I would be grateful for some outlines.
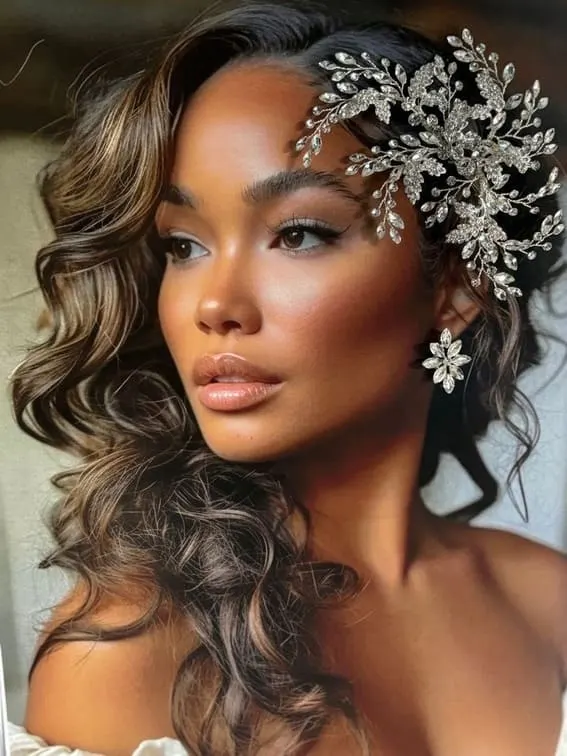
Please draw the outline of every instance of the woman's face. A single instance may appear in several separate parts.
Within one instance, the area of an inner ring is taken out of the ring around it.
[[[174,239],[167,242],[168,258],[159,297],[160,326],[205,440],[216,454],[232,461],[255,462],[280,459],[373,435],[382,440],[415,430],[415,422],[423,422],[430,392],[421,370],[414,368],[417,344],[423,342],[433,324],[433,303],[420,266],[415,213],[400,192],[397,205],[406,222],[402,245],[376,238],[366,202],[375,185],[358,176],[344,177],[348,155],[361,149],[359,141],[338,125],[325,137],[323,149],[308,172],[293,149],[314,99],[313,89],[296,72],[258,64],[220,71],[199,90],[186,107],[177,132],[175,157],[170,184],[156,217],[159,235]],[[238,361],[239,356],[260,370]]]

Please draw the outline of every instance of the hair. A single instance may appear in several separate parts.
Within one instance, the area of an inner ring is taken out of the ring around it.
[[[255,754],[262,723],[273,721],[290,735],[280,754],[295,754],[315,743],[334,716],[345,718],[366,753],[367,741],[350,682],[326,669],[314,629],[318,610],[351,595],[359,588],[358,575],[344,565],[311,561],[305,547],[310,515],[268,464],[253,466],[222,461],[205,446],[158,325],[157,297],[165,263],[153,246],[153,220],[173,159],[172,137],[182,108],[198,87],[223,66],[245,60],[279,60],[308,74],[315,85],[329,83],[317,62],[339,50],[387,57],[410,71],[449,50],[406,28],[382,22],[357,24],[278,3],[237,8],[197,21],[160,48],[142,70],[114,79],[107,74],[80,91],[74,102],[73,126],[59,154],[40,174],[40,191],[54,229],[54,239],[37,252],[36,275],[50,316],[49,334],[31,348],[11,379],[17,424],[33,438],[80,458],[75,467],[51,477],[60,495],[49,520],[55,546],[39,567],[60,566],[86,587],[81,607],[52,627],[39,647],[30,672],[57,643],[83,639],[109,640],[133,637],[155,626],[167,605],[194,630],[197,643],[179,666],[170,700],[175,731],[186,748],[199,756]],[[539,359],[539,345],[527,306],[535,290],[547,291],[560,270],[560,239],[531,263],[520,260],[516,279],[525,296],[502,303],[490,293],[470,289],[481,305],[480,316],[464,331],[464,348],[476,358],[469,378],[450,395],[433,399],[428,423],[422,472],[460,439],[478,440],[493,419],[501,420],[521,444],[518,467],[533,447],[537,417],[517,385],[518,376]],[[141,619],[116,629],[100,628],[91,622],[92,612],[106,595],[122,595],[124,586],[142,588],[151,598]],[[448,275],[463,275],[458,254],[442,242],[454,218],[423,232],[424,273],[433,286]],[[510,219],[508,232],[519,235],[533,222],[525,215]],[[409,131],[402,112],[394,111],[390,134]],[[528,189],[542,177],[517,174],[514,185]],[[368,143],[370,124],[362,118],[351,125]],[[296,513],[305,527],[294,534],[289,524]],[[556,210],[553,196],[541,201],[546,213]]]

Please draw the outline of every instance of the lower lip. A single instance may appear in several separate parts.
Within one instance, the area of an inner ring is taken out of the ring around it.
[[[209,409],[223,411],[235,411],[250,408],[262,403],[279,391],[282,385],[281,383],[264,383],[260,382],[238,383],[227,383],[213,382],[198,388],[198,396],[201,403]]]

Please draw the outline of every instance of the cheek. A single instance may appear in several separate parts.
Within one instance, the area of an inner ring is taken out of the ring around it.
[[[432,306],[418,260],[402,264],[399,256],[394,264],[370,261],[354,270],[354,266],[332,287],[320,293],[316,306],[302,318],[299,338],[310,341],[305,344],[306,363],[337,372],[356,369],[362,373],[371,371],[377,376],[389,371],[392,377],[402,379],[416,356],[415,346],[422,341],[432,317]],[[388,248],[383,254],[401,255],[405,250]]]
[[[158,314],[161,330],[167,346],[175,362],[179,365],[180,361],[190,342],[188,338],[188,329],[194,321],[193,313],[194,308],[186,286],[182,286],[179,281],[180,277],[169,276],[166,270],[161,284],[158,297]]]

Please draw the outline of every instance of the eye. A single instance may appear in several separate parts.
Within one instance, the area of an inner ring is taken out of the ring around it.
[[[298,227],[287,229],[280,233],[280,238],[284,243],[285,247],[291,250],[308,250],[320,246],[322,242],[321,236],[314,232]]]
[[[162,250],[171,261],[172,265],[184,265],[208,254],[208,250],[202,245],[192,238],[175,235],[161,236],[161,244]]]
[[[335,229],[328,225],[312,219],[295,219],[272,230],[278,239],[280,248],[293,255],[306,254],[322,247],[328,247],[336,243],[348,229]]]

